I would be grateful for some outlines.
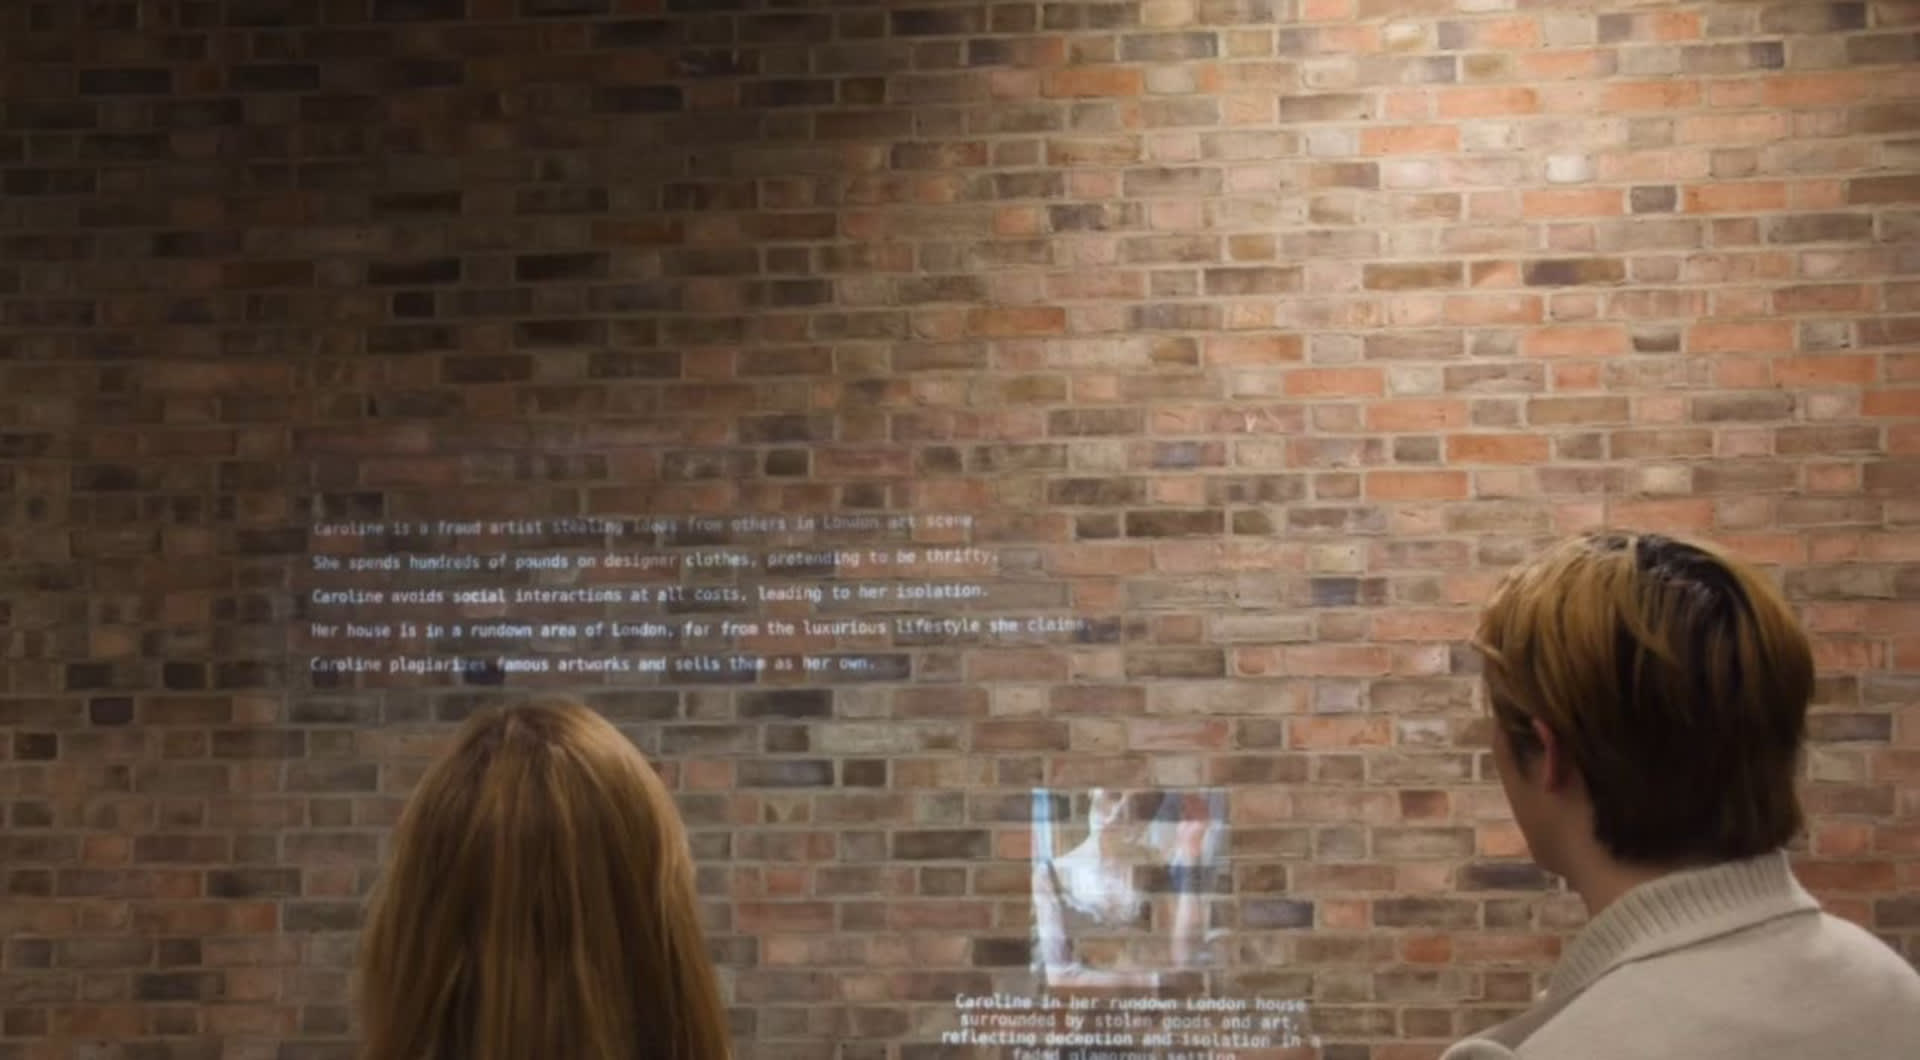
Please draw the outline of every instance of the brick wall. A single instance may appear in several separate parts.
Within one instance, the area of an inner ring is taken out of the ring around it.
[[[1710,536],[1778,572],[1817,638],[1821,672],[1804,877],[1833,907],[1920,959],[1920,103],[1920,3],[1201,0],[867,3],[785,0],[10,0],[0,5],[0,598],[0,1060],[334,1060],[350,1055],[347,977],[358,911],[399,798],[452,721],[501,691],[435,681],[372,689],[307,673],[296,593],[314,519],[861,511],[972,512],[998,607],[1070,605],[1107,633],[1017,646],[935,641],[905,646],[910,671],[817,692],[650,680],[580,684],[666,765],[696,830],[746,1057],[930,1060],[963,1052],[920,1046],[956,990],[989,989],[1026,968],[1020,797],[1033,785],[1222,784],[1232,789],[1237,898],[1290,898],[1287,917],[1241,917],[1235,989],[1309,998],[1327,1058],[1413,1060],[1524,1002],[1577,916],[1529,872],[1478,742],[1471,656],[1458,646],[1493,576],[1552,536],[1608,521]]]

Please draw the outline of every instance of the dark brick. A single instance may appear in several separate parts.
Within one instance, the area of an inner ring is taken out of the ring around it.
[[[1697,423],[1782,420],[1790,418],[1796,403],[1794,395],[1786,392],[1728,393],[1703,395],[1693,398],[1693,415]]]
[[[162,664],[162,684],[167,690],[181,691],[203,689],[209,687],[205,664],[175,661]]]
[[[1825,743],[1887,743],[1891,741],[1892,719],[1886,714],[1842,713],[1814,713],[1807,716],[1809,740]]]
[[[1765,235],[1768,242],[1793,244],[1815,242],[1845,242],[1849,243],[1872,242],[1874,223],[1870,214],[1824,213],[1779,216],[1766,219]]]
[[[269,897],[298,897],[300,893],[300,872],[296,869],[235,868],[209,871],[207,875],[207,893],[209,897],[228,899]]]
[[[1903,133],[1920,131],[1920,108],[1912,106],[1910,102],[1870,104],[1853,108],[1851,112],[1850,131],[1865,134]]]
[[[1221,267],[1206,269],[1204,277],[1205,293],[1209,295],[1225,296],[1282,294],[1297,291],[1300,285],[1302,269],[1296,266],[1277,267],[1259,266],[1255,267]]]
[[[1241,903],[1241,927],[1248,930],[1263,930],[1309,928],[1314,927],[1315,907],[1313,901],[1297,899],[1265,898],[1248,898]]]
[[[277,27],[318,25],[320,21],[320,0],[227,0],[225,7],[225,25],[235,27]]]
[[[557,215],[601,213],[608,209],[610,195],[605,187],[566,186],[526,188],[520,191],[515,196],[515,213],[532,215]]]
[[[835,82],[830,80],[790,78],[749,82],[742,88],[742,104],[751,108],[772,108],[831,105],[836,99]]]
[[[1027,937],[1012,938],[976,938],[971,941],[971,967],[1001,967],[1014,968],[1026,966],[1031,959],[1032,943]]]
[[[462,275],[462,262],[456,258],[433,258],[369,263],[367,267],[367,283],[376,286],[414,286],[458,283]]]
[[[160,1002],[175,1001],[215,1001],[223,997],[224,975],[213,972],[163,972],[135,975],[133,991],[135,1000]]]
[[[623,113],[656,113],[684,110],[685,102],[684,92],[679,86],[670,84],[653,84],[649,85],[621,85],[603,86],[597,91],[596,110]]]
[[[1677,208],[1678,198],[1676,186],[1668,185],[1635,186],[1630,193],[1630,206],[1633,213],[1663,213],[1672,212]]]
[[[737,783],[741,788],[829,787],[833,784],[834,771],[832,761],[823,759],[754,759],[740,762],[737,766]]]
[[[7,171],[0,178],[0,192],[12,196],[59,196],[92,194],[97,188],[97,174],[89,170],[51,169],[17,169]]]
[[[1846,63],[1853,66],[1910,64],[1920,60],[1920,33],[1901,32],[1848,37]]]
[[[1225,522],[1224,511],[1217,509],[1183,510],[1149,509],[1125,512],[1125,536],[1147,538],[1172,537],[1216,536],[1224,532]]]
[[[1866,25],[1866,2],[1832,2],[1828,0],[1793,0],[1761,8],[1760,27],[1762,33],[1788,35],[1825,33],[1864,29]]]
[[[89,662],[85,663],[68,663],[65,667],[63,686],[68,691],[85,691],[110,687],[113,683],[113,667],[108,663]]]
[[[376,215],[392,214],[405,215],[453,215],[462,212],[465,196],[463,192],[456,190],[416,191],[375,193],[370,200],[370,207]]]
[[[467,15],[467,0],[372,0],[371,11],[373,19],[381,21],[448,20],[464,19]]]
[[[933,830],[902,830],[891,835],[890,856],[897,861],[952,860],[976,860],[991,857],[990,833],[985,830]]]
[[[441,382],[454,384],[469,383],[494,383],[524,381],[532,377],[533,362],[530,356],[515,354],[465,355],[449,357],[441,363]]]
[[[607,274],[608,255],[596,252],[568,253],[523,255],[516,259],[516,279],[520,282],[536,282],[601,278]]]
[[[106,726],[116,726],[131,723],[133,716],[133,701],[131,697],[117,696],[119,697],[97,697],[89,701],[89,718],[92,724]]]
[[[47,132],[95,129],[99,123],[100,105],[90,101],[61,99],[22,99],[6,102],[0,109],[5,129]]]
[[[1874,926],[1884,929],[1907,929],[1920,928],[1920,894],[1876,900],[1874,904]]]
[[[1398,898],[1377,900],[1374,904],[1374,924],[1383,927],[1418,927],[1449,930],[1467,930],[1477,926],[1478,916],[1476,904],[1468,900],[1439,898]]]
[[[1145,426],[1145,413],[1137,409],[1110,409],[1088,408],[1056,410],[1048,414],[1048,434],[1056,436],[1068,436],[1137,435],[1143,433]]]
[[[362,903],[355,901],[293,901],[285,903],[282,923],[285,931],[293,933],[322,932],[352,932],[360,927],[362,916]]]
[[[126,67],[82,70],[78,78],[79,91],[84,95],[166,95],[173,91],[174,84],[172,70],[162,67]]]
[[[519,0],[520,15],[531,17],[553,17],[577,15],[609,14],[612,9],[611,0]]]
[[[1616,258],[1583,258],[1538,260],[1525,263],[1523,271],[1525,283],[1531,286],[1556,286],[1602,284],[1617,284],[1624,281],[1626,272],[1624,262]]]
[[[790,689],[786,690],[748,693],[741,695],[738,714],[743,718],[826,718],[832,716],[832,692],[824,689]]]
[[[901,37],[928,36],[969,36],[983,32],[982,22],[983,6],[968,5],[959,7],[937,8],[915,8],[891,11],[890,16],[890,28],[892,36]]]
[[[1219,39],[1217,34],[1209,32],[1171,32],[1125,36],[1121,42],[1121,59],[1127,62],[1178,62],[1216,58],[1219,53]]]
[[[1460,887],[1466,890],[1517,890],[1542,891],[1551,889],[1553,885],[1552,877],[1536,866],[1525,862],[1485,863],[1471,863],[1461,870]]]
[[[753,416],[742,418],[738,428],[741,441],[746,444],[773,444],[828,441],[833,437],[834,423],[831,417],[817,415],[780,414],[768,416]]]
[[[245,93],[302,92],[318,90],[320,84],[319,67],[311,64],[277,63],[238,65],[229,69],[228,86],[232,91]]]

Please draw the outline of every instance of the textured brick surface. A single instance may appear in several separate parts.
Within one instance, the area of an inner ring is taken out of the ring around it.
[[[1497,571],[1555,535],[1611,521],[1712,536],[1778,573],[1818,639],[1823,685],[1809,763],[1808,880],[1834,907],[1920,959],[1920,8],[1910,1],[1530,4],[1524,0],[930,0],[912,5],[763,0],[14,0],[0,5],[0,740],[0,1060],[345,1060],[352,1034],[346,981],[360,905],[400,799],[447,728],[499,691],[430,682],[369,691],[308,676],[297,586],[313,519],[910,510],[974,512],[994,611],[1078,608],[1095,622],[1080,638],[1004,646],[923,636],[875,646],[876,669],[831,688],[771,688],[748,673],[583,685],[667,769],[693,825],[745,1057],[928,1060],[950,994],[1019,981],[1027,956],[1020,797],[1033,785],[1222,783],[1233,790],[1238,992],[1309,998],[1328,1058],[1412,1060],[1526,1002],[1578,913],[1531,868],[1489,775],[1464,632]]]

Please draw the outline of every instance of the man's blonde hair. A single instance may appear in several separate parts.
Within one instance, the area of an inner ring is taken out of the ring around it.
[[[1654,534],[1594,533],[1565,541],[1507,576],[1482,616],[1477,635],[1495,720],[1523,761],[1538,750],[1531,723],[1543,722],[1566,748],[1592,799],[1597,840],[1618,859],[1646,863],[1734,860],[1785,846],[1805,824],[1795,782],[1815,680],[1811,646],[1780,592],[1757,572],[1713,547]]]
[[[727,1060],[727,1014],[699,923],[690,850],[679,814],[662,782],[633,745],[611,724],[576,701],[549,700],[472,717],[451,749],[421,780],[398,825],[393,860],[377,890],[363,938],[361,1000],[365,1028],[362,1060]]]

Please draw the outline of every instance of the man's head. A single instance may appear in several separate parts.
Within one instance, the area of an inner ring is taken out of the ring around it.
[[[1495,724],[1494,759],[1516,817],[1537,862],[1560,875],[1593,843],[1615,862],[1648,866],[1703,864],[1755,856],[1787,844],[1803,825],[1794,782],[1815,678],[1810,645],[1778,591],[1750,568],[1709,547],[1652,534],[1606,533],[1566,540],[1506,578],[1483,615],[1477,635]]]

